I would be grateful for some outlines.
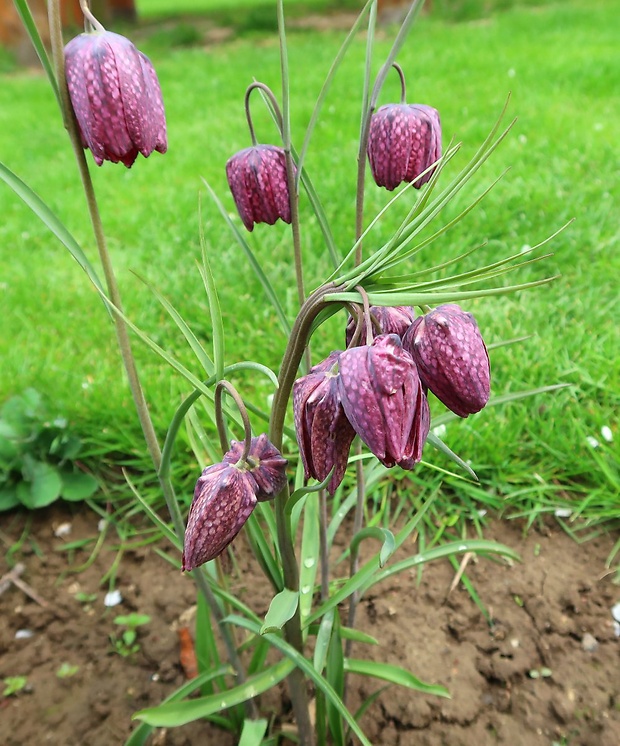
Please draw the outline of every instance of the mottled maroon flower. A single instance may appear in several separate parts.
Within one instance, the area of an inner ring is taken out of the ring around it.
[[[479,411],[487,404],[490,393],[490,365],[487,350],[473,315],[462,310],[458,305],[449,304],[440,306],[416,320],[402,342],[417,364],[421,380],[448,408],[462,418]]]
[[[259,436],[252,438],[247,461],[247,467],[257,486],[256,498],[259,502],[274,498],[284,487],[287,481],[286,472],[287,460],[283,458],[279,450],[268,440],[267,435],[263,433]],[[230,449],[223,457],[224,463],[237,464],[243,455],[244,447],[244,442],[232,440]]]
[[[414,188],[419,188],[431,178],[434,168],[418,178],[422,173],[441,157],[441,126],[438,112],[434,108],[424,105],[402,103],[383,105],[371,118],[367,151],[371,169],[375,182],[391,191],[403,182],[413,182]]]
[[[291,222],[290,198],[286,170],[286,163],[284,149],[269,145],[257,145],[245,149],[231,157],[226,164],[227,179],[240,216],[246,228],[252,232],[255,223],[265,223],[272,225],[280,218],[287,223]]]
[[[371,306],[370,313],[377,323],[377,328],[373,328],[373,334],[396,334],[402,338],[402,337],[413,322],[415,318],[415,314],[413,308],[404,306],[393,307]],[[350,316],[346,328],[346,345],[349,346],[356,330],[357,320]],[[366,324],[364,319],[362,326],[358,344],[365,344],[366,340]]]
[[[377,336],[371,345],[351,348],[340,355],[340,368],[339,387],[342,403],[346,416],[357,433],[373,453],[385,466],[390,467],[397,463],[406,468],[411,468],[420,460],[422,448],[427,437],[430,420],[427,403],[413,358],[403,347],[399,336],[391,334]]]
[[[122,162],[130,168],[140,152],[147,158],[154,150],[164,153],[167,149],[165,113],[159,83],[151,61],[126,38],[111,31],[80,34],[65,46],[66,77],[70,98],[78,124],[83,147],[91,149],[96,165],[102,165],[103,161]]]
[[[334,351],[324,361],[313,367],[307,375],[297,380],[293,387],[293,403],[296,433],[306,478],[311,477],[319,481],[326,479],[333,467],[334,471],[327,488],[329,493],[333,494],[342,481],[346,470],[350,448],[355,432],[346,417],[341,403],[338,384],[339,376],[338,371],[339,351]]]
[[[181,570],[191,570],[220,555],[239,532],[251,514],[256,504],[256,483],[248,471],[224,462],[205,468],[195,487],[194,498],[189,512],[185,536]]]

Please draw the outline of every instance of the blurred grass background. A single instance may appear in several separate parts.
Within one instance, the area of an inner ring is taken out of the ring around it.
[[[455,267],[456,272],[536,244],[574,217],[576,221],[552,243],[553,258],[519,273],[519,282],[561,273],[555,284],[520,295],[475,302],[471,306],[488,343],[532,334],[528,342],[492,351],[494,395],[556,383],[571,383],[568,389],[484,412],[465,421],[448,425],[444,439],[479,473],[480,486],[448,480],[437,521],[488,506],[531,516],[567,505],[591,524],[619,518],[618,417],[620,386],[618,295],[618,231],[620,100],[616,0],[546,2],[445,2],[418,20],[398,60],[407,74],[409,101],[434,105],[442,115],[444,142],[463,141],[463,149],[449,173],[463,165],[492,127],[510,91],[509,117],[519,117],[507,140],[443,217],[448,221],[505,168],[511,169],[476,211],[426,252],[434,264],[484,242],[482,251]],[[250,144],[243,108],[244,90],[255,77],[279,92],[279,57],[274,6],[257,0],[181,0],[170,16],[168,0],[141,0],[139,27],[123,29],[153,61],[161,82],[168,113],[169,153],[137,162],[131,170],[109,164],[92,172],[129,316],[156,341],[199,372],[185,343],[140,277],[153,284],[174,303],[205,343],[211,338],[208,308],[199,274],[198,205],[201,199],[204,228],[224,310],[228,361],[255,360],[277,369],[285,341],[257,282],[199,179],[208,178],[232,214],[236,213],[223,173],[227,157]],[[0,184],[0,314],[0,402],[32,385],[44,393],[58,413],[69,417],[97,460],[148,472],[149,462],[125,383],[110,321],[77,265],[13,193]],[[0,89],[0,159],[48,202],[95,262],[96,255],[74,161],[51,91],[41,72],[3,67]],[[354,229],[356,161],[365,41],[360,33],[338,73],[314,136],[306,164],[322,199],[342,254],[351,247]],[[289,33],[293,139],[299,146],[320,87],[346,32],[329,21],[331,11],[360,7],[351,0],[330,4],[321,1],[285,3],[293,22],[315,12],[324,17],[319,29],[293,23]],[[296,307],[289,228],[258,226],[248,239],[277,288],[291,319]],[[136,340],[135,349],[156,426],[162,436],[188,385]],[[317,286],[330,270],[329,259],[308,203],[302,199],[303,242],[310,288]],[[342,343],[344,319],[338,317],[320,330],[312,345],[317,359]],[[189,486],[199,467],[186,444],[179,444],[176,479]],[[274,143],[276,133],[257,96],[252,107],[259,140]],[[381,208],[389,197],[368,179],[367,216]],[[421,468],[411,481],[417,493],[435,488],[437,475]],[[389,48],[395,27],[378,31],[375,72]],[[246,395],[252,388],[263,408],[269,391],[262,381],[246,378],[240,381]],[[403,204],[380,226],[376,239],[381,246],[405,208]],[[396,75],[388,78],[380,103],[399,100]],[[428,446],[424,457],[443,466],[450,465]],[[611,443],[600,434],[610,428]],[[230,28],[218,37],[213,28]]]

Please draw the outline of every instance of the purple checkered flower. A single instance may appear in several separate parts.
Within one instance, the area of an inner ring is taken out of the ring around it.
[[[293,403],[296,433],[306,478],[311,477],[319,481],[326,479],[333,467],[335,469],[328,485],[328,492],[333,495],[343,478],[346,470],[350,448],[355,432],[346,417],[340,400],[338,364],[340,352],[335,350],[323,361],[311,369],[309,373],[296,381],[293,387]]]
[[[488,401],[490,393],[490,365],[487,350],[473,315],[464,311],[457,304],[447,304],[438,307],[415,321],[403,340],[404,346],[411,354],[417,366],[421,380],[448,408],[461,417],[466,417],[481,410]]]
[[[259,436],[252,438],[246,465],[257,486],[256,498],[259,502],[272,499],[283,489],[287,481],[286,472],[287,460],[283,458],[279,450],[268,440],[267,435],[263,433]],[[230,450],[223,456],[223,461],[230,464],[238,464],[243,454],[245,442],[232,440]]]
[[[193,501],[189,512],[185,536],[182,563],[182,571],[189,571],[220,555],[237,535],[251,514],[257,502],[256,494],[257,488],[255,480],[246,468],[238,468],[234,465],[224,462],[205,468],[196,484]]]
[[[413,322],[415,318],[415,313],[412,307],[404,306],[393,307],[375,306],[371,306],[370,311],[371,315],[377,323],[377,328],[373,329],[373,333],[380,334],[396,334],[402,338],[402,337]],[[351,342],[356,329],[357,321],[353,317],[349,317],[346,329],[346,345],[349,346]],[[362,322],[361,332],[359,338],[359,343],[364,344],[366,340],[366,323],[364,319]]]
[[[154,150],[163,153],[167,150],[165,114],[160,86],[154,69],[149,59],[143,54],[125,37],[108,31],[81,34],[70,41],[65,48],[65,63],[67,84],[83,147],[91,150],[95,161],[100,166],[105,160],[131,167],[140,152],[147,158]]]
[[[376,337],[372,344],[348,349],[340,355],[339,364],[340,369],[339,388],[343,408],[350,423],[375,456],[387,467],[398,464],[409,470],[420,460],[423,446],[430,426],[430,415],[427,401],[412,357],[403,347],[399,335],[389,334]]]
[[[391,191],[403,182],[413,183],[414,188],[419,188],[431,178],[434,168],[419,176],[441,157],[441,128],[439,115],[436,109],[426,105],[402,103],[383,105],[371,118],[367,151],[371,169],[375,182]]]
[[[248,231],[252,231],[255,223],[266,223],[272,226],[280,217],[286,224],[291,222],[290,196],[287,178],[285,153],[282,148],[269,145],[255,145],[239,152],[230,158],[226,165],[227,179],[236,205],[241,218]]]

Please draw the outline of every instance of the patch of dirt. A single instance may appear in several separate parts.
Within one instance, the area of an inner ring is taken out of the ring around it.
[[[414,571],[373,587],[359,605],[359,626],[380,641],[380,647],[354,646],[352,657],[368,657],[405,666],[422,680],[447,686],[453,697],[447,701],[391,685],[366,713],[361,725],[375,746],[464,746],[494,744],[533,746],[565,743],[575,746],[617,746],[620,742],[620,640],[615,636],[610,608],[620,600],[620,590],[604,567],[615,537],[602,537],[578,546],[556,526],[524,536],[516,522],[495,522],[486,535],[518,550],[524,562],[513,566],[484,559],[472,560],[465,570],[493,620],[490,626],[461,584],[448,593],[455,572],[447,560],[426,566],[420,580]],[[195,602],[194,586],[149,546],[125,552],[118,568],[116,587],[121,591],[123,603],[106,610],[100,580],[117,556],[109,541],[90,567],[78,574],[68,574],[68,553],[56,551],[60,545],[96,535],[98,517],[87,511],[54,507],[35,515],[29,540],[12,559],[25,563],[22,579],[48,602],[44,609],[13,585],[0,596],[0,678],[26,676],[30,690],[0,700],[0,743],[15,746],[31,743],[71,746],[122,744],[134,727],[132,712],[158,703],[186,680],[180,662],[177,626]],[[259,615],[265,613],[270,595],[240,537],[235,545],[240,552],[233,586]],[[203,721],[166,732],[158,731],[149,743],[173,746],[191,744],[234,746],[234,737]],[[140,651],[127,659],[112,651],[109,634],[115,632],[114,617],[134,611],[151,616],[152,621],[139,632]],[[352,710],[381,685],[379,681],[350,677]],[[8,547],[18,539],[24,524],[23,516],[4,517],[1,537]],[[281,698],[289,709],[284,688],[263,698],[265,711],[273,711]],[[72,522],[71,535],[62,540],[54,536],[54,528],[66,521]],[[59,678],[56,674],[63,663],[78,667],[73,677]],[[98,595],[90,605],[74,599],[77,591]],[[71,562],[81,564],[89,555],[77,550]],[[35,633],[27,639],[15,639],[19,629]],[[5,559],[0,575],[10,570]]]

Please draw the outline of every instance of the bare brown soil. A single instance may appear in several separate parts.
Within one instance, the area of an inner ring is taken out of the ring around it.
[[[449,701],[390,686],[366,714],[362,724],[372,743],[378,746],[483,746],[487,744],[522,745],[618,746],[620,742],[620,642],[614,632],[611,607],[620,600],[620,589],[604,565],[616,536],[601,537],[579,546],[555,526],[523,536],[519,524],[504,521],[493,524],[486,535],[519,550],[524,562],[514,566],[484,560],[472,561],[466,571],[493,620],[490,626],[462,586],[448,593],[455,572],[447,560],[425,568],[420,583],[414,572],[375,587],[360,605],[359,626],[380,640],[381,648],[354,649],[354,657],[368,656],[405,666],[425,681],[444,684],[453,694]],[[87,511],[54,508],[36,514],[29,539],[12,559],[26,564],[22,579],[49,604],[43,608],[14,585],[0,596],[0,678],[26,675],[29,690],[0,700],[0,745],[108,746],[123,743],[133,727],[131,716],[137,709],[157,703],[184,681],[176,627],[195,601],[193,585],[148,546],[124,553],[116,579],[124,600],[120,606],[106,610],[100,580],[117,555],[109,541],[92,566],[78,574],[70,574],[67,553],[56,551],[64,542],[96,535],[98,518]],[[132,611],[151,615],[153,621],[140,633],[140,652],[126,659],[112,651],[109,637],[115,616]],[[235,738],[201,721],[175,730],[156,732],[151,744],[168,745],[234,746]],[[238,592],[259,614],[265,611],[270,597],[240,539],[239,574],[233,579]],[[24,516],[3,516],[2,535],[7,550],[22,532]],[[352,708],[381,685],[378,681],[351,679]],[[284,688],[262,701],[266,711],[281,703],[286,713],[289,703]],[[73,531],[65,540],[54,537],[54,527],[69,520]],[[94,603],[86,606],[75,599],[76,591],[98,594]],[[73,676],[61,679],[56,674],[63,663],[79,667]],[[85,561],[88,555],[80,550],[71,559],[75,566]],[[16,639],[16,631],[27,629],[35,633],[29,639]],[[6,561],[0,567],[0,576],[10,569]]]

